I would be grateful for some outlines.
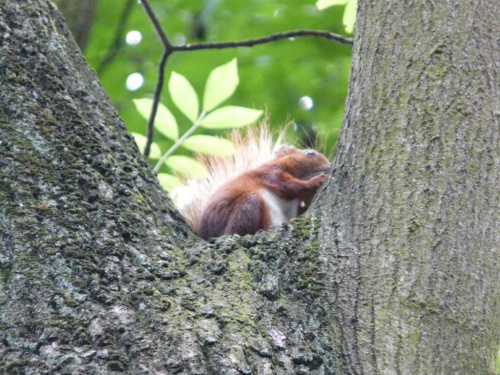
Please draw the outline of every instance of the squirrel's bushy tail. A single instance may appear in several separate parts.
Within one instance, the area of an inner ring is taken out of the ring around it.
[[[209,197],[221,186],[243,173],[256,168],[274,157],[274,153],[282,144],[284,134],[283,132],[274,140],[267,124],[262,124],[258,127],[253,127],[249,128],[245,131],[234,131],[230,134],[230,138],[234,145],[236,151],[234,155],[227,157],[219,157],[198,155],[197,159],[205,166],[208,171],[208,176],[202,179],[188,180],[184,186],[177,188],[172,191],[172,196],[176,205],[191,226],[197,231],[199,222]]]

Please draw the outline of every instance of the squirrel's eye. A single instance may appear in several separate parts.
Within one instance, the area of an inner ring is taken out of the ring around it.
[[[305,150],[304,153],[304,155],[308,156],[312,156],[315,155],[315,151],[311,150]]]

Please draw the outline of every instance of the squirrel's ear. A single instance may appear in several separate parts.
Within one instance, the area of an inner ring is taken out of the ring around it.
[[[281,157],[295,152],[298,150],[295,147],[287,145],[282,145],[276,152],[275,150],[275,154],[277,157]]]

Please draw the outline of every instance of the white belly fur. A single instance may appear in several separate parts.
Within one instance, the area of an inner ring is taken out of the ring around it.
[[[289,221],[292,218],[297,216],[300,202],[298,199],[290,200],[286,200],[279,197],[270,191],[266,189],[260,189],[259,192],[265,203],[270,215],[271,219],[271,226],[276,226]]]

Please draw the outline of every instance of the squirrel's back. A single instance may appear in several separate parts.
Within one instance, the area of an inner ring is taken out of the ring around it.
[[[302,150],[289,146],[282,146],[275,154],[274,158],[256,168],[241,174],[220,187],[209,198],[199,222],[195,229],[200,236],[206,239],[222,235],[233,234],[245,235],[255,233],[259,230],[267,230],[272,226],[280,225],[299,215],[301,211],[301,204],[309,204],[316,191],[326,178],[326,172],[331,165],[324,155],[314,150]]]
[[[276,152],[282,145],[284,133],[279,134],[275,142],[267,124],[259,127],[250,127],[245,132],[239,131],[233,131],[229,136],[235,147],[235,154],[229,157],[206,156],[198,155],[198,159],[208,171],[208,176],[202,179],[190,180],[183,186],[173,190],[172,195],[177,206],[192,228],[198,232],[199,222],[210,197],[222,186],[243,173],[252,170],[274,158]]]

